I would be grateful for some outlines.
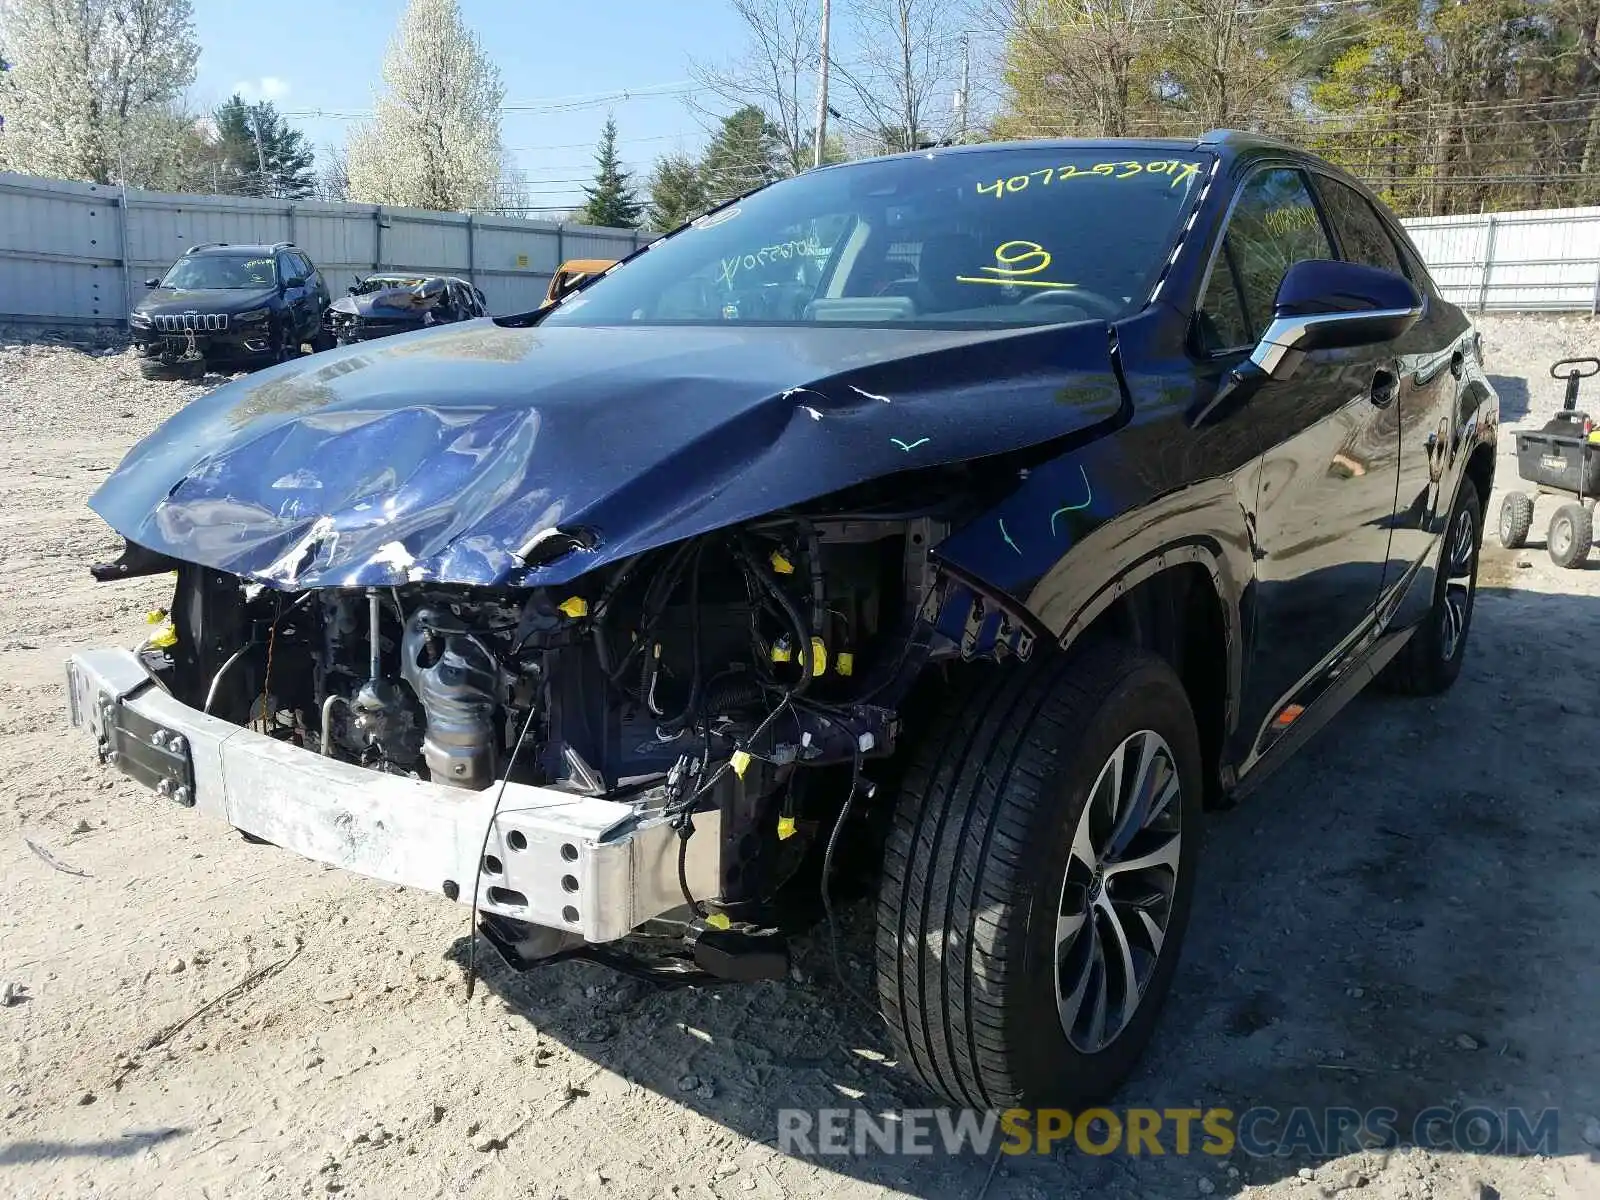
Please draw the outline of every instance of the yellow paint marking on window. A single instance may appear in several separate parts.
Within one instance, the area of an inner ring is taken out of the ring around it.
[[[983,276],[956,275],[955,279],[960,282],[998,285],[1009,284],[1056,289],[1072,289],[1075,284],[1028,278],[1049,267],[1053,257],[1039,243],[1020,239],[1013,239],[1000,244],[994,251],[996,266],[983,266],[977,269],[990,274]]]

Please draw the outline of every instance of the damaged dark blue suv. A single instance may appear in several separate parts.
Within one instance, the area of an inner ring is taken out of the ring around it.
[[[1226,132],[1194,141],[1053,142],[965,147],[824,168],[721,206],[540,312],[402,335],[275,367],[197,399],[132,451],[91,502],[127,545],[102,580],[176,570],[170,625],[140,648],[80,651],[69,664],[72,715],[107,759],[167,797],[306,856],[473,906],[482,934],[519,968],[581,955],[673,977],[782,978],[788,934],[875,888],[879,996],[903,1063],[950,1101],[985,1107],[1079,1103],[1115,1088],[1148,1040],[1174,972],[1198,874],[1202,811],[1238,799],[1370,681],[1424,695],[1450,687],[1466,653],[1498,407],[1467,317],[1440,296],[1403,229],[1356,180],[1294,148]]]

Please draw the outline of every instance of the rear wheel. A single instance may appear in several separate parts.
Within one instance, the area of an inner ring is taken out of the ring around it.
[[[958,1104],[989,1108],[1078,1104],[1110,1094],[1132,1069],[1150,1037],[1174,971],[1193,892],[1203,771],[1195,722],[1180,681],[1164,661],[1121,645],[1102,643],[1077,653],[993,672],[981,693],[956,696],[929,730],[904,783],[886,853],[878,905],[879,998],[901,1059],[929,1088]]]
[[[1412,695],[1435,695],[1448,689],[1459,676],[1473,611],[1480,550],[1481,508],[1476,488],[1470,479],[1463,479],[1449,522],[1436,575],[1433,607],[1402,650],[1378,677],[1381,685],[1389,690]]]
[[[1521,493],[1511,493],[1505,497],[1499,514],[1498,531],[1502,546],[1507,549],[1518,549],[1525,546],[1532,524],[1534,513],[1534,504],[1531,498]]]
[[[1547,535],[1547,546],[1551,559],[1559,566],[1570,569],[1580,566],[1586,558],[1592,543],[1592,515],[1589,509],[1580,504],[1566,504],[1557,509],[1551,519]]]

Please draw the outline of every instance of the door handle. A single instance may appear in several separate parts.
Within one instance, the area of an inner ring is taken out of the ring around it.
[[[1398,391],[1398,379],[1395,374],[1385,369],[1375,370],[1369,389],[1369,398],[1374,407],[1387,408],[1394,400]]]

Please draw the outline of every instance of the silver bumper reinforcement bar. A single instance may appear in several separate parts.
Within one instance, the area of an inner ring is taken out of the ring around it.
[[[498,785],[480,792],[451,788],[359,767],[224,721],[178,701],[152,676],[136,653],[119,647],[76,652],[66,665],[71,722],[95,738],[102,757],[159,793],[304,857],[388,882],[406,885],[469,903],[478,871],[481,910],[576,934],[594,943],[617,940],[647,920],[685,907],[678,874],[679,835],[658,816],[625,803],[509,782],[481,861],[478,857]],[[691,892],[699,900],[719,892],[719,813],[697,813],[684,864]]]

